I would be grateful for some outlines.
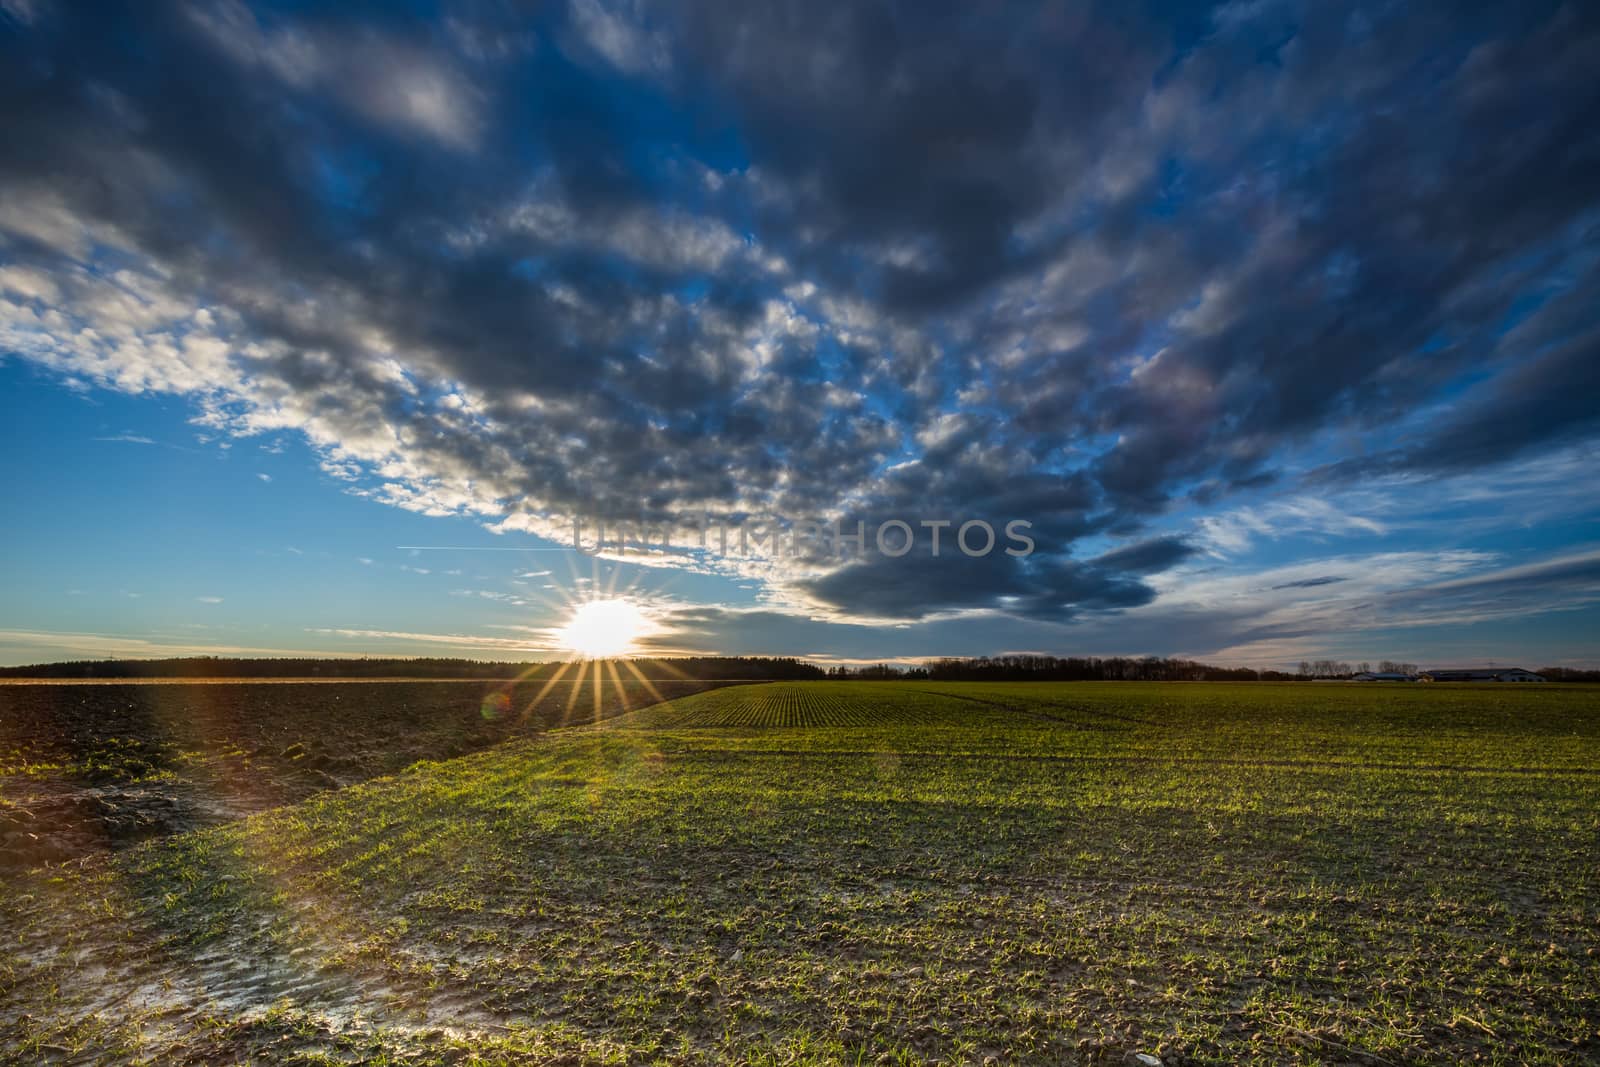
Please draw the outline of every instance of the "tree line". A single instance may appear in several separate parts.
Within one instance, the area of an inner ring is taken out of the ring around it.
[[[1544,667],[1535,672],[1552,682],[1576,682],[1593,683],[1600,682],[1600,670],[1556,667]]]
[[[1373,673],[1374,669],[1369,662],[1363,661],[1353,667],[1349,662],[1325,660],[1301,661],[1298,666],[1297,676],[1301,678],[1322,679],[1336,679],[1349,678],[1358,673]],[[1417,664],[1388,660],[1382,660],[1376,669],[1376,673],[1399,674],[1410,676],[1416,675],[1419,670]]]
[[[661,657],[628,659],[632,667],[651,680],[789,680],[1082,681],[1278,681],[1344,679],[1371,669],[1369,664],[1329,660],[1303,661],[1296,672],[1223,667],[1186,659],[1157,657],[1061,657],[1041,655],[1006,655],[993,657],[943,658],[910,667],[884,663],[826,668],[792,657]],[[547,680],[563,670],[570,679],[584,673],[572,663],[488,661],[459,658],[358,658],[354,659],[185,657],[151,660],[94,660],[0,668],[0,677],[75,679],[294,678],[364,679],[383,678],[487,680]],[[1551,681],[1600,683],[1600,670],[1548,667],[1537,672]],[[1376,671],[1414,676],[1418,665],[1383,659]],[[615,666],[623,678],[634,676],[627,667]]]
[[[1158,657],[1060,657],[1041,655],[1005,655],[990,657],[936,659],[918,667],[905,668],[887,664],[829,668],[829,678],[865,680],[901,678],[946,681],[1225,681],[1295,680],[1296,675],[1281,671],[1222,667],[1185,659]]]
[[[546,680],[565,669],[569,678],[582,677],[582,671],[564,662],[514,662],[432,657],[327,659],[294,657],[268,658],[187,657],[162,659],[77,661],[17,667],[0,668],[0,677],[79,679],[222,678],[322,678],[345,679],[399,678],[422,679]],[[651,680],[691,679],[696,680],[755,679],[778,680],[824,679],[823,669],[791,657],[675,657],[629,659],[634,668]],[[633,677],[632,671],[618,666],[622,677]]]

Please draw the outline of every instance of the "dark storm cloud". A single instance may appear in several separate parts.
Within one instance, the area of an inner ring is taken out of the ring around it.
[[[1293,477],[1285,457],[1308,452],[1324,476],[1485,468],[1509,456],[1591,439],[1599,277],[1592,256],[1600,174],[1600,34],[1593,5],[1532,5],[1467,13],[1454,6],[1223,4],[1179,19],[1130,5],[610,4],[449,6],[437,20],[400,5],[316,7],[198,0],[159,6],[40,4],[0,25],[0,264],[8,267],[5,342],[19,353],[104,384],[193,395],[209,425],[238,434],[297,426],[360,491],[421,511],[667,518],[684,511],[1032,521],[1040,550],[1027,560],[911,557],[837,565],[792,587],[838,613],[910,618],[977,607],[1045,619],[1143,604],[1154,594],[1145,579],[1191,556],[1182,539],[1155,539],[1079,561],[1073,546],[1087,536],[1134,537],[1177,499],[1208,503]],[[1455,397],[1460,404],[1403,442],[1401,431]]]
[[[1031,618],[1064,621],[1086,611],[1114,610],[1148,604],[1156,594],[1140,577],[1167,569],[1193,554],[1194,549],[1177,538],[1161,538],[1109,552],[1083,562],[1052,553],[1022,558],[1007,555],[1008,548],[1021,552],[1025,547],[1005,536],[1003,524],[997,524],[994,550],[982,555],[968,555],[959,549],[947,529],[940,556],[933,555],[928,534],[920,532],[915,551],[899,558],[870,553],[820,578],[796,584],[822,604],[884,618],[919,618],[927,614],[972,609],[988,609]],[[969,544],[975,554],[987,543],[981,530],[973,531]],[[899,549],[899,533],[888,535],[892,548]]]
[[[901,6],[840,0],[803,4],[759,1],[745,5],[691,4],[683,21],[685,68],[696,70],[736,113],[754,165],[776,183],[771,203],[762,204],[763,222],[781,227],[783,244],[799,247],[825,271],[845,282],[867,281],[892,308],[944,310],[999,278],[1037,265],[1055,239],[1017,247],[1016,229],[1086,182],[1110,131],[1135,119],[1142,95],[1168,52],[1165,29],[1116,10],[1052,4],[989,7],[958,3]]]

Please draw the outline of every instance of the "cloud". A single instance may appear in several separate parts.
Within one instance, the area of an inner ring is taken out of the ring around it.
[[[1339,583],[1349,579],[1341,576],[1325,575],[1312,578],[1300,579],[1269,587],[1274,590],[1305,588],[1312,588]]]
[[[1582,4],[1461,17],[1453,5],[1232,5],[1225,16],[1176,26],[1155,9],[886,9],[856,2],[646,5],[578,0],[515,23],[488,4],[436,25],[405,4],[353,19],[208,2],[177,8],[30,6],[0,42],[0,121],[0,347],[76,383],[185,398],[216,448],[242,437],[301,438],[348,491],[402,509],[557,538],[574,515],[663,521],[690,516],[1030,520],[1039,544],[1032,557],[793,560],[756,567],[681,554],[669,562],[759,579],[775,607],[836,620],[926,620],[979,612],[1052,623],[1148,609],[1199,549],[1220,560],[1290,536],[1386,536],[1388,518],[1327,500],[1368,480],[1484,472],[1591,443],[1595,327],[1593,58],[1600,45],[1596,11]],[[1192,534],[1171,534],[1172,514],[1202,508]]]
[[[1400,471],[1456,472],[1491,466],[1541,448],[1548,449],[1568,443],[1592,440],[1600,423],[1600,412],[1592,401],[1600,382],[1600,331],[1600,327],[1566,339],[1551,350],[1517,364],[1468,393],[1412,445],[1374,457],[1343,461],[1321,472],[1324,477],[1353,476]]]
[[[1163,571],[1169,569],[1194,555],[1196,549],[1184,539],[1172,535],[1125,546],[1103,554],[1094,561],[1095,565],[1105,570],[1141,574]]]
[[[1168,569],[1193,554],[1193,548],[1176,536],[1126,546],[1083,562],[1048,555],[1022,566],[1000,546],[986,555],[971,557],[947,545],[939,557],[932,554],[930,538],[920,549],[899,558],[874,553],[820,577],[799,581],[798,587],[820,603],[843,614],[886,619],[917,619],[945,612],[996,610],[1024,616],[1064,620],[1082,612],[1122,609],[1150,602],[1156,593],[1140,576]],[[974,534],[974,550],[981,546],[982,538]]]
[[[187,9],[191,19],[218,51],[247,70],[267,72],[289,89],[303,93],[325,92],[333,99],[375,122],[423,134],[451,148],[470,149],[479,134],[478,102],[470,84],[434,51],[379,34],[342,32],[333,26],[302,26],[263,27],[251,10],[238,0],[220,0],[212,4],[196,4]]]
[[[522,638],[505,638],[464,634],[440,634],[421,632],[342,628],[310,628],[307,632],[327,636],[357,640],[370,648],[372,642],[398,643],[408,647],[433,647],[478,650],[503,655],[528,654],[541,654],[559,651],[547,641]]]
[[[1357,512],[1351,505],[1357,504],[1372,508],[1392,505],[1375,497],[1347,494],[1336,499],[1325,494],[1321,496],[1293,496],[1206,515],[1198,520],[1199,538],[1213,554],[1226,555],[1246,552],[1257,539],[1275,540],[1297,535],[1330,537],[1386,534],[1387,529],[1382,521]]]
[[[1527,614],[1531,610],[1572,610],[1600,602],[1600,548],[1588,547],[1580,551],[1490,572],[1440,581],[1393,593],[1387,598],[1390,609],[1435,623],[1477,622]]]
[[[197,602],[205,604],[219,604],[224,602],[222,597],[214,596],[200,596],[195,598]]]
[[[665,74],[670,66],[668,43],[660,32],[652,33],[640,24],[640,11],[636,5],[625,5],[621,12],[614,12],[597,0],[573,0],[568,9],[568,16],[581,41],[619,70],[631,74]]]
[[[1589,610],[1600,601],[1600,555],[1591,549],[1509,564],[1497,554],[1476,550],[1456,549],[1353,554],[1258,570],[1176,573],[1159,600],[1117,622],[1123,636],[1226,661],[1280,665],[1346,647],[1357,657],[1427,658],[1417,650],[1438,646],[1444,633],[1490,621],[1502,622],[1555,612]],[[1572,635],[1580,648],[1585,633],[1581,625]],[[1331,567],[1339,572],[1333,582],[1324,569]],[[1545,642],[1537,654],[1554,653]],[[1182,644],[1173,645],[1171,635],[1181,635]]]
[[[178,638],[145,635],[137,637],[106,633],[17,629],[0,629],[0,659],[8,663],[39,663],[70,659],[97,658],[140,659],[191,656],[283,656],[328,657],[357,656],[361,653],[246,644],[198,643]]]
[[[450,596],[469,598],[474,597],[493,601],[511,606],[524,607],[534,603],[526,598],[502,591],[484,590],[459,589],[450,591]]]
[[[1600,597],[1600,552],[1590,548],[1512,565],[1492,553],[1468,550],[1364,553],[1261,569],[1221,571],[1196,558],[1166,576],[1161,594],[1112,613],[1088,610],[1071,617],[1027,617],[991,610],[934,616],[885,628],[875,620],[843,622],[764,607],[680,606],[662,612],[659,642],[677,649],[765,654],[803,654],[818,659],[918,661],[937,656],[1034,652],[1085,655],[1138,655],[1156,653],[1277,669],[1330,654],[1346,658],[1426,660],[1481,623],[1526,619],[1553,611],[1578,613],[1562,630],[1571,638],[1541,638],[1534,646],[1501,638],[1489,655],[1589,662],[1592,656],[1589,626]],[[1341,570],[1337,581],[1314,569],[1331,563]]]
[[[0,8],[7,16],[25,24],[32,23],[40,14],[47,0],[5,0],[0,3]]]

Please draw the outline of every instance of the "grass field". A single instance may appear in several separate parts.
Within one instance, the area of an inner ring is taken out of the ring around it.
[[[825,683],[726,688],[524,739],[74,865],[10,877],[0,897],[0,1042],[15,1062],[290,1063],[1110,1063],[1144,1052],[1168,1063],[1600,1063],[1600,689],[1572,686]]]
[[[551,728],[598,721],[662,699],[695,693],[726,683],[684,680],[646,682],[625,672],[583,671],[553,681],[198,681],[102,683],[0,683],[0,872],[49,861],[62,862],[175,832],[229,820],[407,767],[418,760],[448,758]]]

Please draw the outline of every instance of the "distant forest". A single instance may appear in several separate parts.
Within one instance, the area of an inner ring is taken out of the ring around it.
[[[492,661],[450,658],[366,658],[354,659],[193,657],[164,659],[77,661],[0,669],[0,677],[137,679],[144,678],[312,678],[513,679],[546,680],[565,666],[560,662],[537,663]],[[746,679],[783,680],[820,679],[827,677],[820,667],[792,658],[734,657],[686,657],[678,658],[632,658],[631,662],[646,678],[711,680]]]
[[[918,668],[900,669],[885,665],[848,670],[837,668],[830,672],[831,677],[905,677],[941,681],[1250,681],[1296,680],[1299,676],[1281,671],[1221,667],[1188,660],[1157,657],[1059,657],[1036,655],[1013,655],[993,657],[937,659]]]
[[[1348,680],[1356,673],[1371,670],[1368,663],[1302,662],[1296,672],[1223,667],[1185,659],[1154,657],[1059,657],[1035,655],[1012,655],[993,657],[939,659],[911,669],[882,665],[859,668],[833,668],[828,675],[835,678],[914,678],[941,681],[1001,681],[1022,680],[1055,681],[1275,681]],[[1600,682],[1600,671],[1545,667],[1537,672],[1553,682]],[[1416,665],[1383,660],[1378,670],[1404,674],[1416,674]]]
[[[825,668],[791,657],[687,657],[630,659],[632,666],[649,679],[742,680],[805,680],[1060,681],[1286,681],[1349,678],[1349,664],[1302,664],[1298,672],[1221,667],[1190,660],[1155,657],[1066,657],[1014,655],[993,657],[935,659],[915,668],[884,664]],[[563,668],[563,662],[533,663],[444,658],[367,658],[355,659],[193,657],[146,660],[97,660],[0,668],[0,678],[115,679],[181,678],[302,678],[359,679],[383,678],[491,680],[522,678],[545,681]],[[1600,682],[1600,671],[1545,667],[1537,672],[1551,681]]]

